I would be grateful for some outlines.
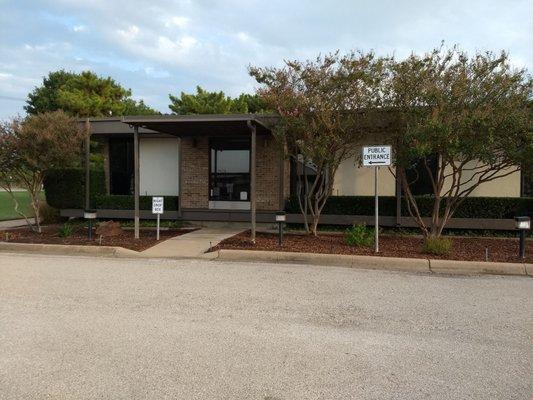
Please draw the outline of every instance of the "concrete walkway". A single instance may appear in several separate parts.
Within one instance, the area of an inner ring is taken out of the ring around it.
[[[246,228],[231,226],[223,226],[221,227],[207,227],[179,236],[168,239],[140,253],[145,257],[164,258],[196,258],[208,251],[211,246],[215,246],[223,240],[240,233]]]
[[[0,221],[0,230],[3,229],[8,229],[17,227],[26,226],[27,224],[26,220],[24,219],[17,219],[15,220],[10,220]],[[31,218],[29,219],[32,224],[35,224],[35,218]]]

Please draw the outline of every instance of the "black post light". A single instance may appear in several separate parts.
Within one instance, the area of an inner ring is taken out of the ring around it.
[[[89,240],[92,240],[92,221],[96,219],[97,217],[97,211],[92,209],[86,209],[84,212],[84,217],[88,222],[88,236]]]
[[[275,219],[278,224],[279,233],[278,234],[278,245],[282,247],[283,237],[283,224],[285,223],[286,219],[286,213],[282,211],[280,212],[276,212],[276,214]]]
[[[526,231],[531,229],[531,221],[530,217],[526,216],[516,216],[515,219],[515,226],[519,233],[519,259],[525,259],[525,237]]]

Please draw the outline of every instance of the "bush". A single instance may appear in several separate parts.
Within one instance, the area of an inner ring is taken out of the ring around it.
[[[59,212],[60,211],[55,208],[51,207],[47,204],[45,203],[40,203],[39,208],[39,214],[41,219],[41,223],[44,224],[50,224],[59,222],[61,219]]]
[[[52,208],[63,209],[71,208],[78,209],[84,209],[85,197],[85,171],[82,169],[73,169],[49,170],[45,173],[44,185],[46,201]],[[95,197],[99,195],[104,195],[106,191],[105,184],[105,175],[103,171],[93,171],[90,171],[90,184],[91,200],[92,206]]]
[[[369,229],[363,224],[357,224],[345,230],[345,239],[346,243],[350,246],[355,246],[372,247],[374,243],[374,229]]]
[[[63,238],[70,237],[72,234],[74,230],[74,227],[71,225],[67,223],[65,223],[58,231],[58,235]]]
[[[93,207],[97,209],[127,210],[134,210],[134,196],[130,195],[99,195],[94,197]],[[178,210],[178,196],[164,196],[164,207],[165,211],[174,211]],[[140,196],[139,201],[139,206],[141,210],[152,210],[152,196]]]
[[[455,218],[478,218],[511,219],[518,215],[526,215],[533,216],[533,197],[523,198],[470,197],[465,199],[459,208],[453,216]],[[323,210],[323,214],[338,215],[374,215],[374,196],[331,196],[327,201]],[[396,216],[396,198],[393,196],[382,196],[379,198],[380,216]],[[423,216],[431,216],[433,204],[433,198],[430,196],[416,196],[417,201],[420,211]],[[286,212],[300,214],[297,197],[294,196],[288,199],[286,206]],[[402,200],[402,216],[409,216],[407,208],[406,202]]]
[[[451,239],[442,237],[431,237],[426,239],[421,250],[425,253],[435,255],[449,255],[452,249],[453,243]]]

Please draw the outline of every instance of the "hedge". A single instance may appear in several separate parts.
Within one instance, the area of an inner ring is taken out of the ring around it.
[[[93,207],[97,209],[129,210],[134,210],[134,195],[100,195],[95,197]],[[165,211],[178,211],[178,196],[164,196],[164,207]],[[141,210],[152,210],[152,196],[139,196],[139,206]]]
[[[63,170],[48,170],[45,176],[44,186],[47,203],[51,206],[58,209],[83,209],[85,206],[85,171],[82,169],[65,169]],[[99,209],[134,210],[134,195],[106,195],[105,179],[105,175],[103,171],[90,171],[91,199],[91,208]],[[165,210],[174,211],[178,209],[178,196],[164,196]],[[151,196],[140,196],[140,209],[145,210],[151,210]]]
[[[82,169],[64,169],[60,170],[48,170],[45,175],[44,183],[44,187],[47,204],[57,209],[76,208],[84,208],[85,200],[85,171]],[[103,171],[93,171],[90,171],[90,190],[92,202],[96,196],[105,194],[106,190],[105,185],[105,175]]]
[[[478,218],[511,219],[518,215],[526,215],[533,216],[533,197],[521,198],[475,197],[470,197],[465,199],[453,216],[457,218]],[[374,196],[332,196],[327,201],[322,214],[339,215],[374,215]],[[396,216],[396,198],[392,196],[380,196],[379,203],[380,215],[385,216]],[[423,216],[430,216],[433,205],[433,198],[430,196],[417,196],[417,203]],[[286,208],[286,212],[291,213],[300,213],[297,197],[293,196],[287,201]],[[409,215],[405,199],[402,203],[402,215],[407,216]]]

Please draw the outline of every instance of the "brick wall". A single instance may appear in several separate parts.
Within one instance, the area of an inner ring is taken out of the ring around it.
[[[209,165],[209,157],[208,138],[204,136],[195,139],[188,137],[182,138],[182,160],[181,164],[182,172],[181,182],[183,186],[181,192],[182,197],[180,205],[184,208],[193,208],[208,209],[208,203]]]
[[[192,138],[182,138],[182,145],[182,204],[182,208],[208,209],[209,203],[208,195],[209,175],[209,137],[197,137],[195,147]],[[257,211],[279,211],[279,177],[280,173],[279,162],[279,149],[273,137],[257,135],[256,180]],[[289,186],[288,163],[285,163],[285,172],[284,190],[287,194]]]

